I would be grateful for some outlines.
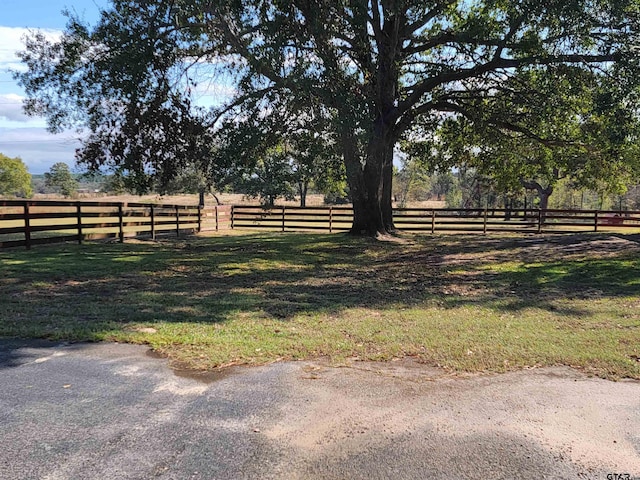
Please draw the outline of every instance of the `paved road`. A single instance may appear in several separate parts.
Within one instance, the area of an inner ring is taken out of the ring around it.
[[[625,381],[615,383],[587,377],[567,368],[540,369],[500,375],[459,378],[406,361],[385,364],[359,363],[336,369],[316,362],[282,363],[256,368],[237,368],[218,375],[189,376],[169,370],[166,360],[152,357],[144,347],[118,344],[59,344],[0,340],[0,479],[114,479],[341,478],[522,479],[608,479],[615,473],[640,478],[640,382]]]

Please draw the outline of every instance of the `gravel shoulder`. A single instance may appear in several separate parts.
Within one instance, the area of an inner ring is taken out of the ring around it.
[[[319,362],[290,362],[250,368],[240,367],[203,375],[171,370],[164,359],[153,357],[145,347],[119,344],[59,344],[40,341],[0,340],[0,479],[137,478],[377,478],[606,479],[614,473],[640,479],[640,381],[613,382],[589,376],[566,367],[535,369],[496,375],[456,376],[406,360],[385,363],[357,362],[338,368]]]

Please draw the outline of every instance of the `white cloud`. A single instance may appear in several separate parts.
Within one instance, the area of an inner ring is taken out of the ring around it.
[[[30,173],[35,174],[40,174],[48,171],[55,162],[64,162],[71,165],[75,163],[74,154],[80,143],[77,138],[77,134],[65,133],[58,135],[52,135],[43,128],[0,128],[0,152],[11,157],[20,157],[26,164]]]
[[[36,32],[43,33],[48,40],[55,41],[59,39],[62,34],[62,30],[44,29],[36,29],[0,26],[0,129],[4,128],[19,127],[25,125],[44,126],[44,120],[25,115],[22,108],[22,104],[25,98],[23,89],[12,78],[11,71],[25,71],[26,67],[19,59],[17,52],[25,48],[23,38]]]
[[[25,123],[33,120],[24,113],[22,108],[24,97],[12,93],[7,94],[0,94],[0,120],[3,119],[14,122],[18,122]]]
[[[25,46],[23,40],[24,37],[37,31],[42,33],[50,40],[56,40],[60,38],[62,32],[58,30],[38,29],[32,29],[17,27],[8,27],[0,26],[0,70],[5,71],[10,69],[15,70],[24,70],[24,66],[17,55],[18,51],[24,50]]]

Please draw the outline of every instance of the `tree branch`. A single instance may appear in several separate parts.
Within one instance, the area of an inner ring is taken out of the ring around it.
[[[415,21],[410,24],[408,24],[403,33],[408,37],[412,35],[417,31],[425,26],[438,15],[442,13],[446,7],[456,3],[456,0],[447,0],[442,2],[434,8],[426,12],[425,15],[419,18]]]
[[[546,57],[526,57],[515,59],[494,58],[488,62],[467,69],[445,72],[430,78],[414,86],[411,94],[403,101],[399,103],[396,112],[397,119],[411,110],[425,94],[442,85],[480,76],[491,71],[506,70],[529,65],[545,65],[575,63],[603,63],[615,61],[618,56],[613,54],[599,55],[566,54]]]

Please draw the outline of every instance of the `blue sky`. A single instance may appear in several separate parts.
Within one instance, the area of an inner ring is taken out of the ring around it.
[[[78,145],[77,134],[71,132],[59,135],[52,135],[46,132],[44,119],[26,117],[21,110],[21,104],[25,93],[13,80],[9,70],[22,68],[15,53],[23,48],[21,38],[30,30],[41,29],[54,38],[65,28],[66,20],[62,13],[65,8],[77,12],[82,18],[94,24],[98,17],[100,7],[108,6],[108,0],[2,0],[2,6],[0,10],[0,153],[14,157],[20,157],[26,163],[30,173],[37,174],[46,172],[53,163],[61,161],[74,166],[74,150]]]
[[[96,20],[99,7],[103,7],[108,3],[104,0],[2,0],[3,7],[0,16],[0,23],[5,26],[14,27],[31,27],[57,29],[63,28],[65,24],[64,18],[60,12],[65,9],[74,10],[79,14],[88,20]]]

